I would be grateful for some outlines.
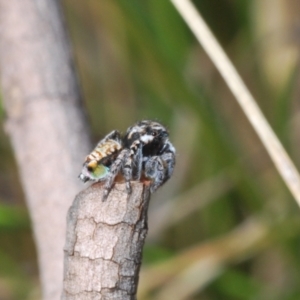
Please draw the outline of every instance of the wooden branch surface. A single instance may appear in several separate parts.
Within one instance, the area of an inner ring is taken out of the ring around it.
[[[124,183],[117,183],[106,201],[102,202],[102,183],[95,184],[78,194],[68,212],[67,235],[65,248],[63,300],[96,299],[136,299],[138,279],[142,256],[142,250],[147,232],[147,213],[150,196],[149,189],[139,182],[132,182],[132,193],[129,197]]]

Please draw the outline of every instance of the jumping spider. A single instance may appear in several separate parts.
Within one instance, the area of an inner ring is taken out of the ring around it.
[[[87,156],[81,173],[79,177],[83,182],[90,181],[104,181],[104,192],[103,201],[107,198],[116,178],[119,173],[124,177],[128,194],[131,194],[131,180],[140,180],[144,177],[145,179],[150,181],[150,192],[152,193],[156,190],[171,177],[175,164],[175,149],[168,138],[169,135],[167,129],[159,123],[153,121],[145,120],[139,122],[128,128],[124,137],[122,138],[119,132],[115,130],[110,133],[98,143],[95,149]]]

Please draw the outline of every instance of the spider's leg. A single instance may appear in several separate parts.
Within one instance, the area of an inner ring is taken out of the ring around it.
[[[163,183],[167,181],[172,175],[174,170],[175,164],[175,153],[171,152],[167,153],[164,153],[161,157],[164,162],[165,166],[165,178]]]
[[[126,182],[126,187],[128,194],[131,194],[132,190],[130,181],[134,179],[136,180],[140,178],[141,174],[142,166],[142,144],[140,140],[137,140],[130,146],[129,151],[129,155],[125,158],[123,167],[122,172]]]
[[[117,157],[115,161],[111,164],[110,168],[109,173],[106,178],[106,180],[104,186],[104,191],[102,201],[105,201],[107,198],[111,190],[114,183],[114,181],[116,177],[120,171],[122,167],[124,161],[128,155],[128,149],[123,149]]]
[[[150,192],[152,193],[155,191],[170,178],[173,172],[175,164],[175,155],[176,154],[168,152],[170,153],[165,153],[160,156],[155,156],[151,157],[147,160],[146,160],[144,169],[145,173],[145,176],[150,179],[152,181],[150,185]]]
[[[159,156],[153,156],[146,160],[144,168],[145,176],[151,180],[150,188],[150,192],[153,193],[157,188],[163,184],[165,176],[165,172],[164,163],[161,157]]]
[[[133,163],[132,161],[133,167],[133,174],[132,179],[135,180],[140,180],[142,171],[143,156],[142,155],[142,144],[140,143],[135,155],[133,157]]]
[[[176,150],[175,149],[171,142],[168,140],[165,145],[161,151],[161,157],[164,162],[165,166],[165,178],[164,182],[165,182],[172,176],[174,169],[176,160],[175,155]]]
[[[125,158],[123,167],[122,169],[122,173],[125,179],[127,192],[129,195],[132,192],[131,185],[130,181],[132,180],[132,169],[133,165],[132,163],[134,154],[133,153],[129,153],[131,154],[129,155]],[[129,150],[131,149],[127,149],[131,152],[133,152]]]

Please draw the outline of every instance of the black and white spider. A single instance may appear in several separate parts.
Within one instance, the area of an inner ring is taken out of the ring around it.
[[[150,181],[150,192],[152,193],[156,190],[171,177],[175,164],[175,149],[169,140],[169,135],[167,129],[159,123],[154,121],[144,120],[137,123],[127,129],[125,136],[122,139],[118,131],[113,131],[100,141],[92,153],[88,155],[79,178],[84,181],[104,181],[104,194],[103,199],[106,199],[114,183],[116,177],[119,173],[124,177],[128,194],[132,193],[130,181],[145,179]]]

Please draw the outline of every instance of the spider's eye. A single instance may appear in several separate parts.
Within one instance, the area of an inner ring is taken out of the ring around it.
[[[157,132],[155,131],[154,130],[151,134],[153,135],[151,136],[155,136],[153,137],[157,136]]]

